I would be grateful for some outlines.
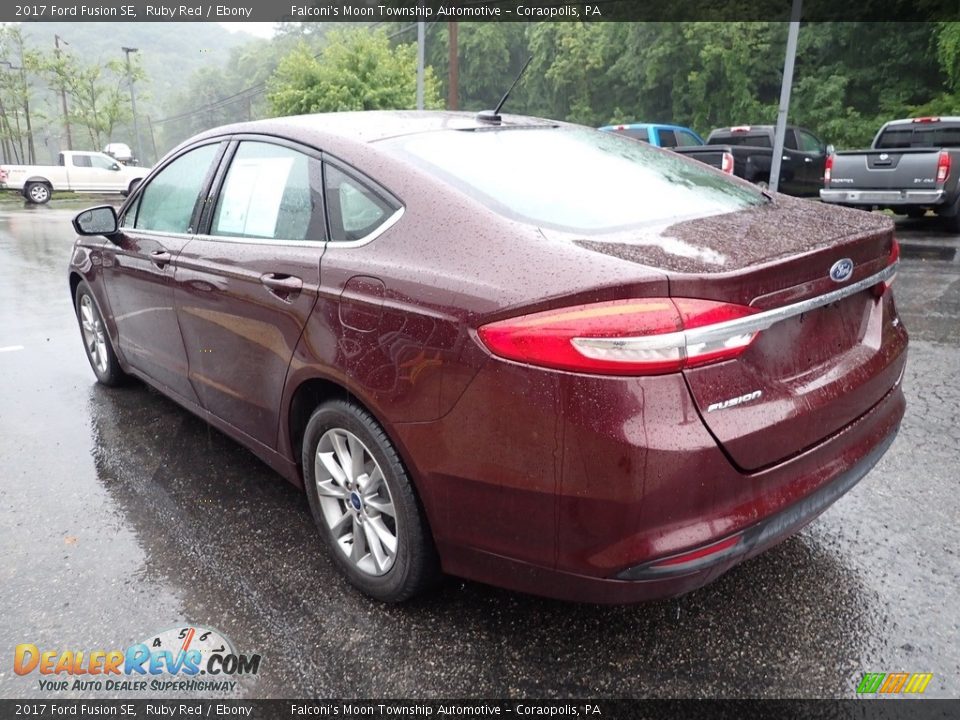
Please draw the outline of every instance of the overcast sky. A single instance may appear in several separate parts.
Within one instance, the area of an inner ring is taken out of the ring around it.
[[[273,31],[274,23],[270,22],[220,22],[219,24],[232,32],[243,31],[261,38],[269,38],[273,36]]]

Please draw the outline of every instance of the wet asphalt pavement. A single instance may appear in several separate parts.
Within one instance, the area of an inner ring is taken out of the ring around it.
[[[903,260],[895,287],[900,312],[912,338],[905,387],[909,405],[900,435],[876,470],[801,534],[684,598],[644,605],[607,608],[560,603],[449,579],[431,596],[396,608],[366,600],[347,585],[324,555],[303,495],[225,436],[140,383],[116,391],[98,386],[84,356],[66,280],[73,210],[61,205],[31,208],[0,204],[0,697],[41,697],[36,674],[20,678],[11,670],[15,644],[30,642],[47,649],[120,649],[168,628],[195,625],[220,629],[240,652],[263,654],[261,672],[244,678],[229,697],[558,697],[852,697],[863,672],[932,672],[926,696],[960,697],[960,492],[960,241],[932,221],[898,221]],[[93,692],[47,697],[124,696],[131,693]]]

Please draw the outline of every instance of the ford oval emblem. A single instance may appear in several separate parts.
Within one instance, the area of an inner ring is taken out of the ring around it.
[[[843,282],[849,279],[853,273],[854,265],[853,261],[847,257],[843,259],[839,260],[832,265],[829,272],[830,278],[835,282]]]

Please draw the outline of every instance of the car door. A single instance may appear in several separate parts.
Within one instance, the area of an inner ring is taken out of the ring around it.
[[[123,182],[123,175],[121,166],[117,161],[105,155],[94,154],[88,157],[91,163],[90,178],[90,190],[114,192],[128,187]]]
[[[187,376],[187,361],[174,304],[174,276],[179,254],[192,237],[203,206],[202,200],[226,145],[223,141],[210,141],[205,144],[187,149],[170,159],[146,181],[123,212],[119,234],[113,243],[105,245],[103,260],[105,290],[116,325],[119,351],[131,367],[178,397],[195,403],[198,399]]]
[[[321,257],[326,243],[321,160],[317,151],[273,138],[245,136],[232,140],[227,160],[218,172],[202,223],[204,232],[183,249],[176,270],[176,303],[192,384],[204,408],[270,449],[276,447],[279,411],[287,371],[295,348],[317,298]]]
[[[90,155],[82,154],[73,154],[70,158],[70,166],[67,170],[69,189],[75,191],[90,191],[94,189],[94,172]]]
[[[818,195],[823,183],[824,166],[826,157],[825,146],[821,140],[808,131],[797,128],[796,132],[798,141],[798,153],[802,158],[803,171],[801,179],[803,195]]]
[[[781,158],[781,165],[779,191],[787,194],[796,195],[803,194],[804,189],[803,178],[804,169],[803,156],[797,149],[797,139],[794,129],[786,128],[783,152]]]

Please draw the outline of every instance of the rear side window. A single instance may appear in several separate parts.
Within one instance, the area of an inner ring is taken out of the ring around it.
[[[765,133],[732,133],[728,134],[723,134],[711,135],[706,144],[715,145],[747,146],[768,148],[772,147],[770,137]]]
[[[325,189],[325,199],[328,211],[330,239],[334,241],[354,241],[363,239],[377,232],[399,209],[399,204],[373,188],[373,183],[368,183],[328,163],[324,169]]]
[[[210,231],[211,235],[283,240],[312,240],[323,241],[325,237],[323,216],[321,166],[319,161],[293,149],[268,143],[248,141],[241,143],[234,156],[220,192]]]
[[[659,129],[658,131],[660,147],[671,148],[677,147],[678,143],[675,132],[669,129]]]
[[[626,128],[622,130],[615,130],[616,133],[637,140],[645,142],[649,142],[649,134],[647,128]]]
[[[702,164],[610,133],[575,127],[436,131],[390,139],[377,144],[455,187],[504,216],[541,227],[580,233],[612,232],[654,222],[670,222],[725,213],[767,202],[759,191],[732,180]]]
[[[72,164],[77,167],[91,167],[92,165],[90,156],[84,155],[74,155],[72,159]]]
[[[134,225],[138,229],[177,233],[192,233],[191,220],[211,164],[219,149],[219,144],[210,144],[190,151],[176,159],[161,170],[142,191]]]

